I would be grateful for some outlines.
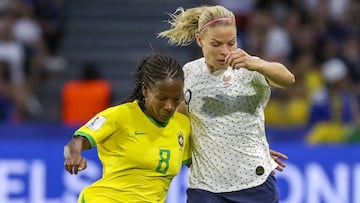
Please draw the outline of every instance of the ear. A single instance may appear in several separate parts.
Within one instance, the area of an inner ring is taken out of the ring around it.
[[[147,97],[147,88],[143,83],[142,88],[142,93],[145,98]]]
[[[196,42],[198,45],[198,46],[202,48],[202,42],[201,35],[198,33],[195,34]]]

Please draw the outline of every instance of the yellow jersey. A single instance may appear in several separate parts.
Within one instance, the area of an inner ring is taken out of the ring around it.
[[[98,156],[103,166],[103,175],[100,179],[84,189],[79,197],[78,202],[93,203],[104,202],[108,203],[155,202],[165,202],[167,191],[174,176],[180,171],[182,164],[190,163],[191,159],[190,137],[190,123],[188,117],[180,113],[176,112],[165,126],[161,126],[142,112],[138,104],[138,100],[106,109],[98,114],[75,132],[74,136],[83,136],[88,139],[92,147],[96,145],[98,152]]]

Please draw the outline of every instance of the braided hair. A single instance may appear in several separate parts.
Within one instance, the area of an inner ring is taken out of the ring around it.
[[[148,56],[144,57],[140,62],[138,66],[137,70],[135,74],[135,79],[133,83],[134,87],[131,94],[125,99],[123,103],[130,102],[135,100],[139,100],[139,102],[144,102],[145,98],[142,92],[142,86],[151,86],[160,81],[168,79],[177,79],[184,80],[184,74],[181,66],[176,59],[157,53],[153,53]]]

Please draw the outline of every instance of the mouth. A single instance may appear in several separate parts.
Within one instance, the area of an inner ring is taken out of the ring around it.
[[[225,60],[217,60],[218,64],[222,65],[226,65],[226,64]]]

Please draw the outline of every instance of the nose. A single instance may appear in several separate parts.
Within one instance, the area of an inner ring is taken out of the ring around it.
[[[227,45],[222,45],[221,50],[221,54],[225,55],[225,56],[229,53],[229,49]]]
[[[171,112],[175,111],[176,107],[175,103],[169,100],[165,102],[164,109],[170,112]]]

